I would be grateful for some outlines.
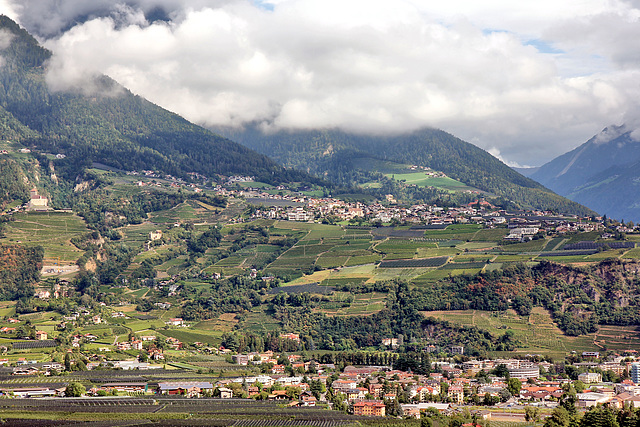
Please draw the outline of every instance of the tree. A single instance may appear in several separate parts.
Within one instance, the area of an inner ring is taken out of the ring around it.
[[[507,402],[512,396],[508,389],[501,389],[499,393],[500,401],[503,402]]]
[[[580,421],[580,427],[620,427],[613,412],[608,408],[598,407],[592,409],[585,414]]]
[[[66,352],[64,360],[65,369],[67,372],[71,371],[71,354]]]
[[[492,374],[497,376],[500,377],[509,378],[509,373],[507,368],[505,364],[500,364],[494,368],[491,372]]]
[[[76,363],[76,370],[81,371],[86,371],[87,369],[86,365],[83,360],[78,360]]]
[[[433,421],[428,417],[422,417],[421,420],[420,427],[433,427]]]
[[[540,418],[539,408],[531,406],[526,406],[525,409],[525,420],[528,422],[538,422]]]
[[[512,396],[519,396],[521,390],[522,384],[520,380],[516,378],[509,378],[507,381],[507,389]]]
[[[66,387],[65,392],[65,396],[68,397],[79,397],[85,394],[86,392],[86,388],[81,383],[77,382],[72,382]]]
[[[560,406],[555,408],[551,416],[547,418],[544,424],[544,427],[565,427],[569,426],[569,425],[572,420],[572,418],[568,411],[564,407]]]
[[[386,410],[386,414],[389,416],[396,417],[401,415],[401,409],[399,403],[397,399],[388,399],[383,402],[385,402]]]
[[[576,408],[575,403],[576,405],[577,399],[576,392],[572,384],[570,384],[565,392],[562,396],[560,402],[560,406],[567,410],[568,414],[574,415],[577,413]]]
[[[486,392],[484,395],[483,400],[483,404],[486,406],[491,406],[497,403],[498,403],[499,399],[498,397],[491,396],[490,393]]]
[[[297,400],[300,397],[301,391],[300,387],[288,386],[290,387],[286,387],[286,394],[289,398],[293,400]]]

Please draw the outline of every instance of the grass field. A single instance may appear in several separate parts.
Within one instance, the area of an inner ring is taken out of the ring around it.
[[[158,330],[157,332],[167,337],[172,337],[184,342],[201,342],[212,345],[220,345],[222,333],[220,330],[199,330],[191,328],[185,328],[179,329]]]
[[[419,187],[433,187],[451,191],[472,190],[476,190],[456,180],[448,177],[433,177],[424,172],[410,172],[408,173],[389,173],[384,175],[388,178],[391,178],[399,182],[403,182],[407,185],[415,185]]]
[[[640,259],[640,248],[638,247],[635,248],[630,250],[625,253],[622,257],[622,258],[629,259]]]

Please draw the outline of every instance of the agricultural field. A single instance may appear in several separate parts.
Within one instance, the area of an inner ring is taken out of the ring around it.
[[[267,427],[277,425],[283,425],[293,427],[344,427],[361,425],[362,418],[347,414],[341,411],[328,411],[325,407],[287,408],[277,402],[260,402],[243,399],[213,399],[207,398],[193,399],[153,396],[141,396],[123,397],[118,398],[46,399],[12,399],[0,405],[0,416],[10,425],[49,426],[84,425],[106,426],[113,425],[148,425],[166,426],[187,425],[191,426],[230,425],[241,427]],[[384,418],[372,418],[366,421],[367,426],[389,426],[388,420]],[[419,427],[419,421],[406,420],[401,425]],[[186,371],[180,368],[177,372],[185,375]],[[204,378],[210,381],[215,378]]]
[[[68,264],[73,264],[84,252],[71,243],[70,239],[81,236],[89,231],[82,218],[70,213],[62,212],[30,212],[13,214],[13,220],[7,223],[5,233],[6,237],[0,239],[0,243],[13,244],[20,243],[28,245],[39,245],[44,247],[45,253],[44,265],[50,265],[55,263]]]
[[[353,229],[330,225],[276,221],[268,223],[271,234],[298,238],[297,243],[266,266],[265,272],[269,274],[287,275],[293,279],[308,277],[312,280],[313,270],[336,270],[316,281],[333,281],[340,270],[355,266],[372,265],[365,277],[356,280],[375,281],[402,278],[414,280],[417,285],[432,283],[447,277],[464,274],[475,274],[481,271],[501,268],[503,264],[516,262],[535,263],[542,257],[565,263],[594,263],[609,257],[640,257],[636,249],[620,249],[594,253],[556,250],[570,240],[562,237],[533,240],[525,243],[504,244],[501,239],[508,231],[504,228],[485,229],[475,224],[454,224],[442,229],[421,229],[417,227],[386,227],[367,229]],[[250,249],[217,262],[214,267],[234,268],[234,272],[246,267]]]
[[[337,292],[327,301],[323,301],[320,307],[317,311],[330,316],[354,316],[369,315],[377,312],[385,308],[386,294],[376,292],[364,294],[359,294],[351,297],[349,293],[343,292]]]
[[[268,220],[231,224],[220,227],[219,243],[195,255],[187,249],[188,239],[197,237],[214,224],[222,224],[230,209],[242,210],[242,205],[232,203],[224,210],[199,201],[189,200],[171,209],[153,213],[143,223],[117,228],[120,235],[119,243],[133,251],[132,262],[124,273],[128,275],[145,265],[151,265],[158,281],[172,279],[184,293],[194,297],[212,292],[211,274],[248,276],[254,268],[258,277],[273,276],[278,288],[256,288],[262,301],[267,301],[279,292],[313,294],[317,305],[312,309],[330,316],[359,316],[377,313],[385,307],[387,297],[381,293],[349,294],[348,287],[395,279],[407,280],[413,287],[428,287],[440,280],[459,275],[470,275],[503,267],[514,262],[533,263],[542,258],[569,263],[594,263],[609,257],[640,258],[638,247],[586,253],[560,250],[567,243],[594,239],[590,234],[534,240],[526,243],[506,244],[502,239],[509,231],[505,228],[486,228],[473,224],[453,224],[439,229],[411,226],[360,229],[337,225]],[[181,316],[181,302],[178,296],[160,296],[159,291],[137,283],[129,287],[108,285],[100,286],[99,292],[111,293],[125,305],[117,308],[129,317],[98,325],[85,324],[77,332],[97,334],[97,342],[84,344],[93,351],[106,347],[114,350],[116,341],[126,341],[130,334],[174,338],[187,343],[196,341],[212,346],[220,346],[223,334],[241,330],[263,332],[280,330],[283,324],[275,318],[267,303],[238,314],[216,312],[211,316],[193,321],[186,327],[167,327],[168,318]],[[600,345],[622,348],[629,345],[639,345],[633,329],[603,328],[599,333],[577,338],[565,338],[546,313],[534,311],[531,317],[523,319],[513,313],[453,312],[433,312],[433,316],[465,324],[474,324],[498,335],[511,328],[522,345],[521,351],[560,355],[575,348],[596,349]],[[72,238],[89,232],[81,219],[70,214],[18,214],[15,221],[8,223],[5,243],[17,242],[21,233],[30,235],[31,243],[44,243],[46,258],[72,262],[83,253],[69,242]],[[54,338],[60,333],[55,326],[62,319],[54,313],[43,311],[19,316]],[[39,360],[46,360],[54,350],[49,347],[18,350],[19,344],[8,359],[27,356]],[[144,300],[158,301],[158,297],[173,304],[170,310],[137,311]],[[192,363],[187,349],[169,351],[173,363]],[[16,316],[14,305],[0,306],[0,317]],[[220,365],[222,360],[199,360],[200,367]],[[162,239],[150,243],[150,233],[161,230]],[[0,338],[8,343],[15,341],[15,335],[5,333]],[[118,355],[122,357],[136,355],[131,352]]]
[[[415,268],[436,267],[440,267],[445,265],[448,261],[448,257],[441,257],[437,258],[413,259],[390,261],[384,261],[380,263],[380,268]]]
[[[629,259],[640,259],[640,248],[638,247],[625,252],[624,254],[622,257],[622,258]]]

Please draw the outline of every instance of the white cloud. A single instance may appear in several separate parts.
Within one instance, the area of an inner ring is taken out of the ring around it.
[[[5,49],[9,47],[14,37],[12,33],[6,30],[0,30],[0,52]],[[6,64],[6,59],[2,56],[0,54],[0,67],[2,67]]]
[[[425,126],[436,126],[500,155],[512,163],[539,164],[578,145],[611,123],[621,123],[627,112],[636,110],[640,93],[640,55],[635,45],[640,36],[637,4],[616,0],[518,1],[490,0],[480,3],[470,0],[447,1],[281,0],[253,4],[246,1],[129,0],[116,3],[107,0],[83,1],[25,0],[17,10],[22,24],[39,35],[56,54],[49,79],[54,88],[63,89],[85,82],[88,75],[106,73],[136,93],[195,122],[211,125],[237,125],[247,121],[267,121],[274,127],[336,127],[363,132],[399,132]],[[166,19],[150,22],[146,19],[155,14]]]
[[[5,49],[9,47],[11,43],[11,42],[14,38],[14,35],[10,32],[6,30],[0,30],[0,51]]]

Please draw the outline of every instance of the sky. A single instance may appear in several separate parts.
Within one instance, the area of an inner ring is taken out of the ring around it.
[[[427,126],[443,129],[486,150],[512,166],[538,166],[588,140],[607,126],[624,124],[640,129],[640,124],[640,33],[640,0],[255,0],[0,0],[0,12],[14,19],[54,53],[47,76],[51,90],[62,91],[85,85],[94,74],[106,73],[133,92],[196,123],[208,126],[239,126],[249,122],[261,123],[266,129],[335,128],[361,133],[403,133]]]

